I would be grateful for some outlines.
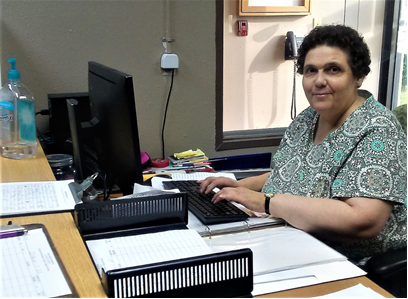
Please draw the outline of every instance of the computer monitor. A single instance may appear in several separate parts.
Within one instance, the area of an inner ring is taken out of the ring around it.
[[[132,76],[95,62],[88,62],[88,76],[89,98],[92,119],[91,122],[94,126],[94,136],[95,146],[98,157],[98,162],[101,173],[105,178],[107,189],[117,186],[125,196],[134,192],[133,191],[134,182],[142,185],[143,181],[140,146]]]

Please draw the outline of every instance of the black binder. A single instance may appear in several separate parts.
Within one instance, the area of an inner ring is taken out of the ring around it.
[[[123,298],[150,297],[252,297],[251,293],[253,288],[253,267],[252,252],[249,248],[231,251],[216,253],[200,256],[106,271],[103,271],[101,281],[108,297]],[[105,238],[159,232],[167,230],[187,229],[188,213],[186,193],[174,193],[161,195],[88,203],[77,204],[75,208],[75,219],[84,241]]]

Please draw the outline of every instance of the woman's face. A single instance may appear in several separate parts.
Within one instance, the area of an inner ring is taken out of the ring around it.
[[[341,116],[347,111],[358,97],[357,90],[358,86],[362,81],[355,78],[349,65],[347,53],[341,49],[336,47],[322,46],[318,46],[308,52],[305,58],[303,80],[303,88],[310,105],[321,115],[326,115]]]

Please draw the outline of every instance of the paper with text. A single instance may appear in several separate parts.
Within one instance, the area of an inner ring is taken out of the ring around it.
[[[196,231],[187,229],[181,230],[174,230],[156,233],[128,236],[86,241],[89,250],[101,277],[103,268],[106,271],[116,269],[147,264],[179,259],[196,256],[204,255],[213,253],[211,249],[207,246],[205,242]]]
[[[72,293],[48,242],[45,234],[41,228],[31,230],[23,236],[0,239],[1,265],[0,298],[11,297],[15,298],[30,297],[54,297],[68,295]]]
[[[0,216],[7,216],[39,213],[44,212],[73,211],[76,203],[68,185],[71,181],[42,181],[40,182],[24,182],[0,183],[0,194],[2,199],[0,202]]]

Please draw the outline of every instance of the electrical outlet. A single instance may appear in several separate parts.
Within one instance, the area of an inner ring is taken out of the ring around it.
[[[166,70],[177,69],[179,66],[179,60],[177,55],[173,53],[166,53],[162,55],[161,60],[161,68]]]
[[[318,27],[316,26],[321,26],[322,24],[322,19],[320,18],[314,18],[313,21],[313,28]]]

